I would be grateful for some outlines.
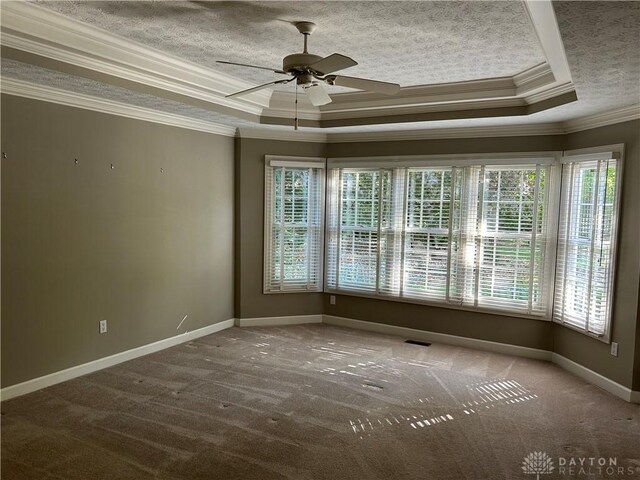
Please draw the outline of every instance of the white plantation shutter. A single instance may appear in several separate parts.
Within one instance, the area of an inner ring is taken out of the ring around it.
[[[455,195],[456,169],[452,167],[441,169],[409,169],[407,185],[403,265],[402,297],[438,300],[447,300],[450,267],[451,233],[453,227],[451,214]]]
[[[620,162],[610,153],[579,157],[568,157],[563,167],[561,206],[558,239],[554,320],[596,336],[608,337],[610,328],[617,227],[617,214],[619,207],[620,177],[618,173]]]
[[[486,166],[481,170],[478,215],[475,296],[475,305],[504,310],[516,311],[533,315],[544,315],[548,313],[547,277],[548,211],[546,200],[548,196],[550,167],[541,165],[498,167]]]
[[[395,266],[399,261],[399,246],[401,238],[401,227],[397,211],[403,209],[403,201],[398,196],[403,181],[402,172],[389,169],[333,169],[330,174],[329,187],[329,214],[327,220],[327,272],[326,281],[328,288],[348,290],[374,294],[396,292],[399,284],[398,271]]]
[[[550,314],[550,263],[549,246],[551,161],[546,158],[538,163],[509,165],[502,161],[497,165],[469,165],[458,167],[450,160],[447,166],[422,168],[411,162],[410,166],[399,166],[397,162],[387,168],[382,160],[372,162],[377,168],[352,168],[354,162],[347,159],[334,162],[339,167],[330,169],[327,236],[326,288],[330,291],[342,291],[513,312],[544,317]]]
[[[292,160],[267,158],[265,170],[265,238],[264,273],[264,293],[319,291],[322,285],[322,266],[324,219],[324,162],[300,159]]]

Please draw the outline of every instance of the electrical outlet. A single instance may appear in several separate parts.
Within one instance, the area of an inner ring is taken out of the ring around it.
[[[611,355],[617,357],[618,355],[618,343],[616,342],[612,342],[611,345]]]
[[[336,303],[336,299],[335,295],[330,295],[330,303],[331,305],[335,305]]]
[[[101,320],[99,323],[99,333],[102,334],[107,333],[107,320]]]

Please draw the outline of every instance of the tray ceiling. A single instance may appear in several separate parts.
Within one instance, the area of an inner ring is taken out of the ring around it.
[[[354,57],[361,64],[349,70],[348,74],[390,81],[398,80],[397,71],[411,72],[411,80],[400,80],[402,86],[509,76],[545,62],[546,58],[522,2],[305,2],[79,2],[75,1],[41,2],[34,3],[154,49],[166,52],[207,68],[242,79],[249,84],[265,83],[276,76],[270,73],[216,65],[214,60],[221,59],[278,66],[282,56],[299,50],[301,37],[287,21],[307,19],[317,22],[320,28],[310,39],[311,51],[322,55],[338,51]],[[562,122],[640,103],[640,2],[584,2],[564,1],[553,5],[578,101],[526,115],[361,125],[322,129],[327,133],[368,132],[398,130],[484,127]],[[126,88],[126,84],[118,85],[7,59],[3,48],[2,77],[11,79],[189,118],[236,127],[255,126],[260,114],[246,113],[241,119],[228,109],[197,108],[198,102],[184,102],[174,95],[163,96],[147,88]],[[290,130],[292,113],[287,102],[285,109],[286,126],[260,125],[271,130]]]

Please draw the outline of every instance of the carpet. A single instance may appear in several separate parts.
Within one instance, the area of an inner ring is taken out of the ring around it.
[[[625,402],[547,362],[440,344],[425,346],[405,343],[403,338],[319,324],[280,327],[232,328],[2,403],[1,430],[2,478],[13,480],[30,479],[126,479],[207,480],[218,479],[359,479],[536,479],[535,467],[540,478],[640,478],[640,406]],[[569,475],[567,461],[580,458],[611,459],[633,476],[609,476],[607,467]]]

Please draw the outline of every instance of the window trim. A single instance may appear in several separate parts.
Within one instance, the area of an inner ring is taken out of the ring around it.
[[[607,344],[611,344],[615,310],[614,305],[617,267],[620,260],[617,255],[619,239],[619,220],[622,209],[622,192],[624,177],[624,155],[625,143],[615,144],[584,148],[564,151],[560,161],[563,165],[570,163],[602,160],[604,155],[617,161],[616,170],[616,190],[614,196],[614,203],[617,207],[613,212],[613,217],[611,227],[611,256],[613,260],[608,281],[611,294],[607,315],[608,320],[604,334],[597,334],[570,323],[557,320],[553,317],[556,297],[554,288],[552,316],[551,320],[556,324],[590,337]],[[558,225],[556,229],[556,244],[557,246],[561,218],[560,213],[561,204],[558,204]],[[555,264],[557,264],[559,250],[556,245]]]
[[[262,293],[267,295],[276,294],[317,293],[323,293],[324,289],[325,226],[326,192],[326,159],[321,157],[286,156],[278,155],[265,155],[264,160],[263,195],[263,252]],[[267,181],[269,174],[269,169],[274,167],[307,168],[321,170],[321,175],[318,201],[320,206],[318,215],[321,221],[319,225],[318,254],[317,264],[318,272],[318,285],[312,289],[282,289],[278,290],[270,289],[267,274],[269,267],[271,239],[271,219],[266,215],[271,208],[269,204],[270,193],[267,187]]]

